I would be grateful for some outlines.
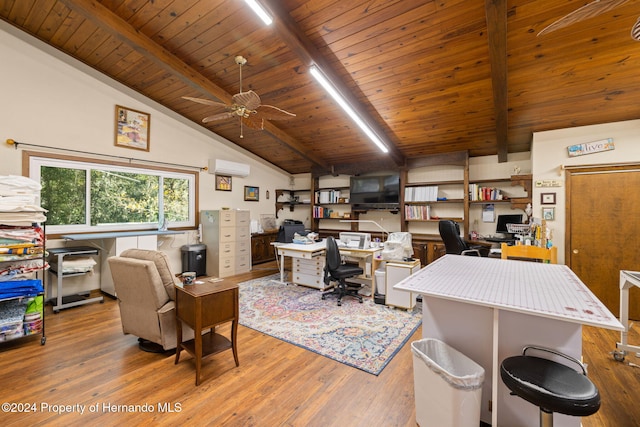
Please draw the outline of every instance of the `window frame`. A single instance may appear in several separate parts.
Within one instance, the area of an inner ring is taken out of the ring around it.
[[[189,183],[189,211],[187,221],[169,222],[168,226],[173,229],[194,229],[197,225],[198,200],[199,188],[199,175],[198,171],[146,165],[73,156],[55,155],[57,154],[23,151],[23,165],[24,175],[40,183],[40,172],[42,166],[63,167],[85,170],[99,170],[111,172],[147,173],[165,178],[172,178],[187,179]],[[57,235],[79,233],[112,232],[125,231],[158,230],[162,225],[164,215],[160,211],[158,223],[131,223],[107,224],[94,226],[90,226],[90,218],[86,218],[89,223],[72,225],[47,225],[47,235]],[[86,204],[86,211],[90,213],[90,180],[88,180]],[[162,203],[163,194],[160,195],[159,203]]]

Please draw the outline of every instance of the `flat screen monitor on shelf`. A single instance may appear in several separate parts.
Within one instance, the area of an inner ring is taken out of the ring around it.
[[[522,224],[523,214],[506,214],[504,215],[498,215],[496,229],[496,233],[503,234],[511,236],[507,228],[507,224]]]

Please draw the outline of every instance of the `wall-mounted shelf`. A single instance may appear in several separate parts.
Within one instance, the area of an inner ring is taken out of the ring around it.
[[[278,218],[278,214],[280,210],[284,209],[285,206],[288,206],[290,211],[293,212],[297,206],[309,206],[312,204],[309,202],[304,202],[296,201],[296,194],[308,193],[312,190],[306,189],[297,190],[283,189],[276,189],[276,200],[275,204],[276,214],[276,218]],[[287,195],[288,195],[290,201],[279,201],[281,197]]]

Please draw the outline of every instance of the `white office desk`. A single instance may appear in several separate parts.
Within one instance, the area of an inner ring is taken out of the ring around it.
[[[325,256],[326,242],[325,240],[310,244],[303,244],[291,243],[274,245],[280,260],[279,264],[280,274],[280,282],[285,284],[284,276],[285,262],[284,264],[285,257],[311,259],[314,257]],[[383,250],[379,247],[362,249],[358,248],[339,246],[341,255],[350,256],[361,259],[366,263],[367,261],[371,263],[371,277],[375,268],[374,258],[376,254]],[[367,281],[372,284],[372,278],[371,278]]]
[[[524,345],[533,344],[553,348],[580,359],[582,350],[582,324],[617,330],[623,329],[620,323],[567,266],[510,260],[452,255],[445,255],[396,285],[397,289],[423,294],[423,337],[440,339],[480,364],[485,370],[480,419],[495,426],[539,426],[539,409],[520,398],[511,395],[499,377],[499,365],[504,358],[521,353]],[[580,426],[580,418],[554,414],[555,426]],[[492,401],[492,412],[488,409]]]

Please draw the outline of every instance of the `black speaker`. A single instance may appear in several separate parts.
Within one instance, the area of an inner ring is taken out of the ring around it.
[[[202,244],[195,244],[193,245],[184,245],[181,247],[182,263],[182,272],[192,271],[196,272],[196,276],[206,276],[206,245]]]

